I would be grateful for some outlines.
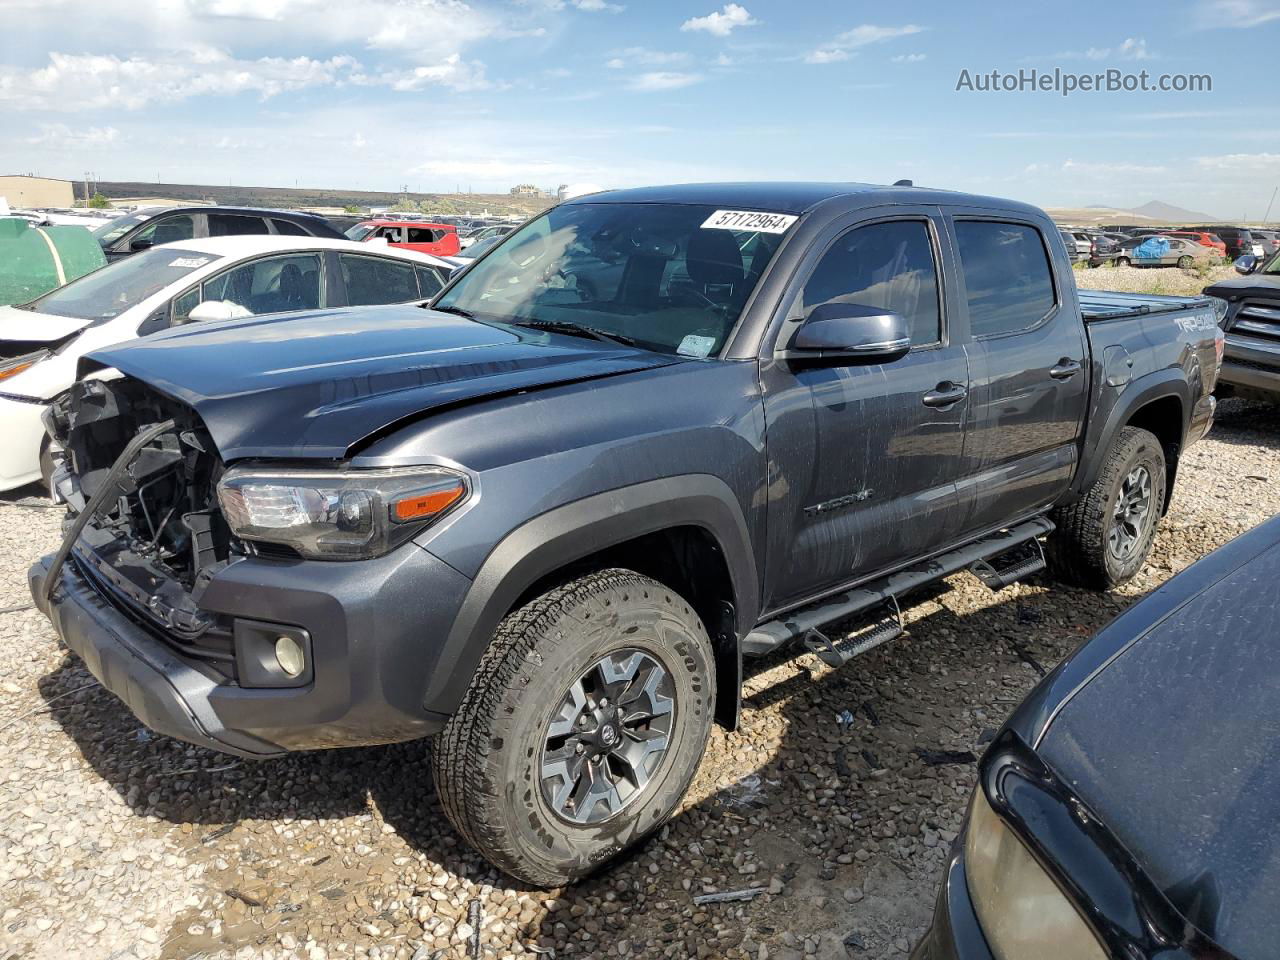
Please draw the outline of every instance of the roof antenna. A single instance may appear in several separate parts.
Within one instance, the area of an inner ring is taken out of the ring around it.
[[[910,187],[914,186],[913,181],[909,179],[901,179],[894,182],[893,186],[898,187]]]

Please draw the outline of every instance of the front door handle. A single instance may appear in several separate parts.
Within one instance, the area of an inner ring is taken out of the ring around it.
[[[1082,368],[1080,363],[1069,358],[1062,358],[1055,367],[1050,368],[1049,373],[1050,377],[1057,380],[1067,380],[1079,373]]]
[[[950,381],[945,381],[938,384],[936,388],[922,395],[922,403],[927,406],[935,408],[940,408],[953,405],[964,399],[967,395],[967,387]]]

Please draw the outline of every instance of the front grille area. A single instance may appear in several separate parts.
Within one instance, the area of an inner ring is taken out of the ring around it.
[[[1241,336],[1261,339],[1268,342],[1280,343],[1280,308],[1273,303],[1246,300],[1239,307],[1229,329],[1231,333]]]
[[[56,455],[54,482],[58,494],[69,504],[68,526],[108,480],[114,465],[133,438],[155,424],[173,421],[174,425],[141,448],[78,537],[70,556],[103,597],[184,653],[222,664],[231,659],[230,627],[199,607],[200,597],[212,576],[242,552],[222,517],[216,501],[216,485],[224,469],[213,442],[194,411],[136,381],[126,378],[112,381],[83,381],[50,408],[54,435],[63,451]]]

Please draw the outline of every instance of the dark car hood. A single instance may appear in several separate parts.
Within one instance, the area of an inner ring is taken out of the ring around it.
[[[1238,299],[1248,296],[1257,296],[1269,299],[1280,298],[1280,274],[1262,274],[1256,273],[1218,282],[1204,289],[1204,294],[1226,299]]]
[[[1272,956],[1280,936],[1280,912],[1275,906],[1280,885],[1280,674],[1276,584],[1280,579],[1279,518],[1202,561],[1114,623],[1118,626],[1147,606],[1164,615],[1121,650],[1059,708],[1037,751],[1128,849],[1186,918],[1227,951],[1241,958]],[[1106,629],[1089,646],[1121,639]]]
[[[226,462],[248,457],[341,458],[374,433],[437,408],[501,394],[603,377],[680,362],[680,358],[579,338],[497,326],[409,305],[316,311],[279,318],[256,318],[180,328],[92,353],[90,358],[142,381],[196,409]]]

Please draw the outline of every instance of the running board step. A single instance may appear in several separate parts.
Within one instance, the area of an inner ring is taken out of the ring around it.
[[[1010,528],[995,532],[957,548],[862,585],[833,595],[758,625],[741,642],[742,653],[751,657],[766,654],[827,624],[849,618],[902,597],[914,590],[954,573],[970,568],[977,562],[1000,556],[1054,530],[1054,524],[1047,517],[1039,517]]]
[[[827,636],[815,628],[808,631],[803,640],[804,646],[831,667],[842,667],[855,657],[898,637],[904,632],[900,609],[892,597],[890,602],[877,609],[865,625],[834,642]]]
[[[1043,547],[1038,539],[1032,539],[1014,548],[996,556],[973,563],[969,570],[986,586],[994,592],[1017,581],[1028,577],[1045,569],[1047,565]]]

